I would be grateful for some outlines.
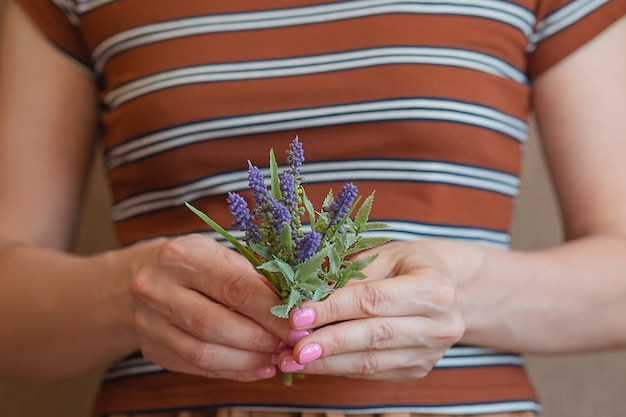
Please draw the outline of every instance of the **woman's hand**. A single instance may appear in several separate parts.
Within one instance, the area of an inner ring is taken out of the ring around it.
[[[215,378],[224,378],[245,381],[270,378],[276,374],[275,366],[271,364],[271,356],[288,332],[287,322],[273,317],[269,312],[271,307],[281,302],[268,286],[263,283],[262,278],[243,257],[211,239],[196,234],[170,240],[163,239],[148,243],[150,249],[135,257],[132,273],[131,290],[134,302],[134,324],[140,347],[145,357],[170,370]]]
[[[338,290],[324,301],[306,304],[300,309],[293,312],[290,318],[291,331],[290,340],[298,340],[292,351],[280,353],[279,364],[284,372],[298,372],[314,374],[326,374],[373,379],[411,379],[425,376],[450,346],[460,340],[466,328],[457,304],[451,270],[437,253],[445,244],[418,242],[394,242],[360,254],[358,258],[378,253],[378,258],[364,271],[368,277],[366,281],[356,281]],[[474,258],[468,265],[480,265]]]

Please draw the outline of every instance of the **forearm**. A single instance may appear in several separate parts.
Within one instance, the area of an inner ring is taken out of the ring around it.
[[[8,245],[0,248],[0,354],[0,374],[34,377],[55,378],[67,377],[103,367],[108,363],[136,349],[137,345],[131,326],[132,314],[128,287],[130,279],[126,259],[130,255],[129,250],[89,257],[78,257],[59,252],[26,245]]]
[[[465,276],[460,280],[458,294],[467,325],[467,331],[462,343],[489,346],[510,351],[550,353],[608,349],[626,346],[626,239],[621,237],[599,236],[589,236],[550,249],[533,252],[503,251],[485,248],[482,266],[473,277]]]

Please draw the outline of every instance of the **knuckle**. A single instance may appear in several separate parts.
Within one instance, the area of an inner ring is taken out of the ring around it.
[[[326,356],[331,356],[340,353],[342,349],[343,340],[340,334],[330,334],[326,336],[323,342],[323,351]]]
[[[131,292],[135,298],[148,299],[152,299],[152,275],[151,271],[146,268],[140,268],[134,275],[131,280],[130,286]]]
[[[157,261],[159,265],[166,265],[174,263],[181,262],[185,259],[185,253],[189,236],[183,236],[185,237],[180,237],[164,242],[160,247],[157,254]]]
[[[433,303],[441,308],[445,309],[449,309],[455,304],[456,300],[456,289],[452,283],[448,282],[441,282],[433,291]]]
[[[207,346],[203,346],[197,349],[191,349],[182,353],[183,359],[192,365],[199,368],[206,369],[210,369],[214,359],[212,354]]]
[[[212,321],[209,316],[204,312],[200,311],[196,311],[188,315],[183,315],[187,329],[194,335],[206,335],[214,332],[211,328]]]
[[[391,342],[394,337],[394,330],[392,325],[388,321],[384,320],[381,320],[372,325],[370,345],[373,349],[384,349],[390,346]]]
[[[226,279],[222,287],[222,301],[230,307],[237,310],[243,308],[249,302],[253,295],[253,286],[249,285],[247,277],[241,274],[236,274]]]
[[[379,368],[379,363],[377,355],[373,352],[366,352],[364,359],[360,366],[359,373],[363,375],[369,375],[377,372]]]
[[[446,346],[451,345],[458,342],[463,336],[466,328],[465,323],[463,319],[460,314],[452,314],[444,325],[440,327],[441,331],[436,335],[437,344],[441,344]]]
[[[381,289],[371,284],[366,283],[363,284],[359,295],[356,299],[358,311],[367,316],[379,315],[383,310],[388,297],[386,295]]]

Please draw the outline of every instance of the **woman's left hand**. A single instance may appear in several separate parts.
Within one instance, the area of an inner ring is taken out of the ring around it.
[[[283,352],[277,360],[282,371],[343,376],[372,379],[415,379],[425,376],[451,345],[459,341],[465,332],[465,324],[458,306],[453,276],[450,268],[437,253],[442,248],[447,253],[456,246],[436,243],[432,245],[424,242],[394,242],[360,254],[358,258],[378,253],[378,258],[363,271],[369,277],[363,281],[354,281],[322,302],[307,303],[290,316],[292,350]]]

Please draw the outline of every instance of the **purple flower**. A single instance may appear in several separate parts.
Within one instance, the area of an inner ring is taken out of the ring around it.
[[[296,199],[295,182],[295,178],[293,174],[289,171],[285,171],[279,175],[279,179],[281,192],[283,197],[283,201],[286,207],[291,211],[296,208],[297,203]]]
[[[348,212],[357,197],[358,191],[357,187],[351,182],[345,184],[342,190],[338,196],[333,201],[329,208],[330,220],[330,226],[334,225],[342,219]]]
[[[302,144],[299,140],[297,135],[290,144],[289,149],[287,152],[287,161],[291,167],[294,175],[299,176],[301,172],[301,168],[304,161],[304,150]]]
[[[296,255],[295,259],[296,263],[300,263],[304,262],[310,258],[315,254],[319,247],[321,241],[321,237],[320,233],[314,232],[308,232],[297,242]]]
[[[253,194],[257,209],[267,206],[269,202],[270,196],[264,181],[264,176],[261,170],[248,161],[249,167],[248,173],[249,187]]]
[[[232,214],[236,227],[241,231],[245,232],[245,240],[248,242],[256,242],[260,241],[260,233],[257,227],[253,222],[253,218],[248,207],[247,203],[243,197],[236,193],[229,192],[227,196],[227,201],[230,213]]]
[[[272,223],[277,235],[280,235],[284,227],[291,222],[291,215],[288,209],[276,199],[272,197],[271,202]]]

